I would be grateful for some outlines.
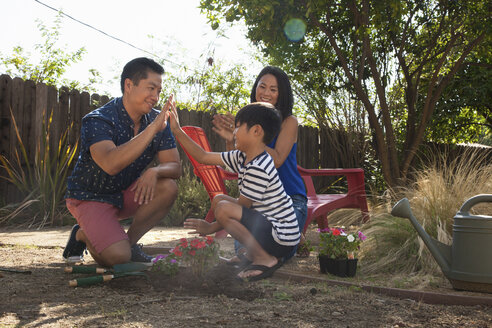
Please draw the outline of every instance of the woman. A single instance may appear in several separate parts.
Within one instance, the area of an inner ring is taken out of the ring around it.
[[[293,94],[289,79],[286,73],[279,68],[271,66],[266,66],[258,75],[252,89],[250,97],[251,102],[261,101],[270,103],[275,106],[281,115],[282,123],[280,132],[268,146],[267,151],[272,157],[279,174],[281,180],[287,193],[292,199],[301,232],[306,221],[307,213],[307,201],[305,187],[302,179],[297,169],[297,161],[296,156],[298,128],[298,119],[292,114],[293,102]],[[234,121],[234,117],[229,114],[227,115],[215,115],[213,121],[213,130],[225,139],[227,150],[234,149],[234,139],[233,135]],[[297,249],[298,256],[304,257],[309,256],[309,249],[304,245],[305,240],[303,235],[301,241]],[[236,256],[230,261],[235,262],[240,261]],[[237,250],[238,257],[241,250]],[[289,258],[295,254],[294,251]]]

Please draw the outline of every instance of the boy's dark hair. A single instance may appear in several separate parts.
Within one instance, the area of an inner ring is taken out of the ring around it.
[[[260,125],[264,132],[263,142],[268,145],[280,131],[281,123],[281,118],[274,106],[269,103],[263,102],[255,102],[245,106],[239,110],[235,117],[235,125],[240,124],[240,125],[246,123],[248,130],[255,125]]]
[[[261,71],[257,77],[253,86],[250,96],[250,102],[257,102],[256,95],[256,89],[258,85],[259,81],[263,76],[267,74],[271,74],[276,77],[278,86],[278,99],[275,107],[280,113],[282,117],[282,121],[286,118],[292,115],[293,101],[293,94],[291,86],[289,79],[287,75],[284,71],[277,67],[271,66],[265,66]]]
[[[122,72],[121,77],[120,84],[122,93],[124,93],[124,81],[128,78],[137,86],[141,79],[146,79],[149,70],[162,75],[164,72],[164,68],[159,64],[153,60],[149,58],[144,57],[140,57],[132,60],[125,65]]]

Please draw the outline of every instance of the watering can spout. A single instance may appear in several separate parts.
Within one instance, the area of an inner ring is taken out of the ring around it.
[[[405,218],[409,219],[414,227],[417,231],[420,236],[445,275],[448,276],[451,270],[451,247],[440,242],[430,237],[417,220],[412,213],[411,208],[409,202],[407,198],[403,198],[395,204],[391,212],[391,215]]]

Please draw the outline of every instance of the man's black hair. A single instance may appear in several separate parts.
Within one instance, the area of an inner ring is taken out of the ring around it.
[[[132,60],[125,65],[122,72],[120,81],[121,89],[122,93],[124,93],[124,84],[126,79],[129,78],[137,86],[141,79],[146,79],[148,75],[148,71],[152,71],[161,75],[164,74],[164,68],[159,64],[153,60],[149,58],[144,57],[140,57]]]
[[[293,94],[291,86],[289,79],[287,75],[284,71],[277,67],[271,66],[265,66],[261,71],[257,77],[253,86],[250,96],[250,102],[257,102],[256,95],[256,89],[258,85],[259,81],[264,75],[268,74],[272,74],[276,78],[278,86],[278,98],[275,107],[280,113],[283,120],[291,115],[292,115],[293,101]]]
[[[281,123],[281,118],[274,106],[269,103],[263,102],[255,102],[245,106],[239,110],[235,117],[235,125],[240,124],[246,124],[248,129],[258,124],[261,126],[264,132],[263,142],[268,145],[280,131]]]

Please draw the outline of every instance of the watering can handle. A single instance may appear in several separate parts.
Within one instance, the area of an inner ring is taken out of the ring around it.
[[[460,210],[461,214],[468,214],[469,210],[475,205],[482,202],[492,202],[492,194],[481,194],[473,197],[469,199],[461,206]]]

